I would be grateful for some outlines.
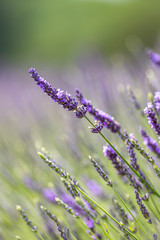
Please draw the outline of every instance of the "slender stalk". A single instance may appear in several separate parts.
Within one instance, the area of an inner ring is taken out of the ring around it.
[[[102,207],[96,202],[92,199],[84,192],[83,192],[82,188],[81,190],[78,186],[76,186],[77,190],[83,195],[87,198],[100,209],[109,217],[116,223],[121,227],[121,224],[111,215]],[[135,239],[137,240],[141,240],[139,239],[135,236],[127,229],[125,227],[126,232]]]
[[[152,200],[153,204],[155,207],[158,214],[160,215],[160,213],[159,209],[158,209],[156,204],[151,194],[150,195],[150,199]]]
[[[70,237],[71,236],[73,240],[77,240],[77,238],[75,237],[73,237],[75,236],[70,233]]]
[[[150,203],[148,202],[146,202],[146,203],[152,212],[159,222],[160,222],[160,218],[157,214],[157,213]]]
[[[92,230],[91,232],[91,229],[86,225],[85,225],[83,221],[79,218],[80,221],[85,228],[93,235],[94,235],[94,237],[98,240],[99,240],[96,236]]]
[[[38,237],[42,240],[44,240],[44,238],[37,232]]]
[[[114,192],[118,198],[122,203],[130,214],[134,220],[141,230],[149,240],[150,240],[150,239],[145,231],[145,229],[144,231],[141,225],[140,225],[136,219],[127,206],[121,197],[117,190],[113,187],[112,187]]]
[[[107,234],[106,230],[104,230],[103,226],[100,225],[100,227],[105,235],[107,236],[109,240],[113,240],[111,237],[109,233]]]
[[[99,133],[101,136],[110,146],[117,154],[126,164],[132,171],[133,173],[134,171],[135,176],[136,174],[138,178],[141,179],[141,182],[146,184],[152,191],[153,193],[159,197],[160,197],[160,195],[156,190],[151,187],[153,186],[149,186],[151,185],[145,181],[139,174],[127,161],[118,151],[105,136],[100,132]],[[94,127],[95,127],[94,125],[87,116],[84,116],[90,124]],[[146,187],[145,184],[144,186]]]

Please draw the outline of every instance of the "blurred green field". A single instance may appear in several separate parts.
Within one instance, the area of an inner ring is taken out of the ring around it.
[[[104,56],[123,51],[127,52],[127,46],[126,42],[133,36],[137,36],[144,46],[154,46],[160,30],[160,16],[159,12],[160,6],[160,1],[145,0],[119,1],[100,1],[62,0],[44,1],[40,0],[28,1],[15,0],[15,1],[6,0],[0,2],[0,26],[1,30],[0,47],[1,58],[2,62],[7,60],[11,62],[33,62],[37,61],[55,63],[64,63],[67,61],[73,61],[75,57],[87,52],[98,51]]]

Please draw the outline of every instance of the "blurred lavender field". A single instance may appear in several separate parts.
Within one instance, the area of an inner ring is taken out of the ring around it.
[[[82,184],[85,190],[104,207],[119,219],[113,204],[114,198],[112,190],[106,187],[103,181],[94,170],[88,159],[88,155],[92,155],[95,159],[100,160],[109,174],[114,179],[114,183],[129,205],[132,200],[134,206],[136,202],[133,191],[115,171],[112,166],[111,162],[103,156],[103,148],[104,142],[99,135],[92,134],[88,128],[88,124],[83,118],[82,120],[76,119],[75,114],[65,111],[54,103],[47,96],[46,97],[30,78],[26,68],[20,69],[3,67],[0,72],[0,109],[1,113],[0,124],[0,149],[1,160],[0,181],[1,185],[0,206],[0,239],[34,239],[36,238],[19,216],[16,211],[16,205],[22,205],[42,234],[44,239],[61,239],[55,226],[50,220],[45,218],[40,208],[41,203],[49,207],[56,216],[60,217],[73,234],[79,239],[87,239],[91,236],[86,237],[86,229],[82,231],[82,227],[56,203],[55,196],[59,197],[79,212],[78,205],[73,205],[73,199],[65,190],[62,183],[57,175],[46,166],[39,157],[36,152],[43,147],[50,151],[56,161]],[[63,89],[74,95],[74,89],[78,87],[87,99],[91,99],[94,106],[103,110],[113,116],[129,133],[134,132],[135,137],[139,139],[139,143],[146,149],[139,133],[139,126],[143,124],[150,133],[152,137],[155,137],[145,119],[140,113],[145,107],[148,100],[147,97],[148,92],[152,92],[160,87],[159,80],[159,70],[149,63],[149,60],[143,56],[139,56],[133,64],[121,58],[119,62],[116,58],[106,62],[100,57],[92,58],[85,60],[81,60],[77,64],[61,69],[44,68],[39,68],[38,72],[48,80],[54,87]],[[156,176],[153,178],[154,172],[138,152],[139,164],[144,171],[151,180],[155,188],[159,190],[159,180]],[[111,134],[108,130],[104,129],[103,132],[118,149],[127,159],[127,153],[124,143],[115,135]],[[139,113],[134,107],[128,94],[128,85],[130,85],[142,106]],[[159,223],[153,221],[153,225],[149,226],[149,238],[152,239],[152,236]],[[123,236],[119,236],[119,232],[110,228],[112,239],[123,239]],[[137,219],[141,221],[140,211],[130,206]],[[94,230],[99,232],[102,237],[97,239],[106,239],[102,233],[102,229]],[[84,219],[88,227],[92,229],[91,223]],[[136,226],[132,218],[130,228]],[[142,220],[142,224],[147,232],[147,227]],[[155,163],[159,166],[157,158]],[[139,239],[145,239],[144,236]],[[137,236],[141,236],[139,232]]]

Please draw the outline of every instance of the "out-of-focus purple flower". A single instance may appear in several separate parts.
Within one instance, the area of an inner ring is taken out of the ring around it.
[[[78,103],[75,99],[75,98],[70,95],[70,94],[59,89],[53,88],[52,88],[51,84],[49,84],[46,80],[39,76],[37,72],[36,72],[34,68],[31,68],[29,71],[30,75],[35,81],[40,88],[49,96],[50,96],[53,101],[56,102],[62,106],[63,106],[64,109],[68,109],[68,111],[76,111],[76,114],[77,118],[81,118],[86,114],[87,110],[85,106],[80,106],[78,109]]]
[[[148,122],[151,126],[151,128],[153,128],[157,135],[160,136],[160,125],[158,123],[155,112],[153,106],[154,105],[150,102],[146,105],[148,106],[144,109],[144,113],[147,114]]]
[[[103,150],[104,156],[111,160],[113,165],[114,165],[114,167],[117,171],[119,175],[124,176],[126,176],[130,182],[130,185],[134,187],[138,191],[142,188],[139,182],[135,178],[132,174],[128,166],[126,166],[122,159],[118,156],[114,150],[107,144],[107,145],[103,147]]]
[[[129,96],[131,101],[133,104],[135,108],[139,110],[141,107],[138,101],[137,100],[137,99],[132,90],[130,86],[127,87],[127,92]]]
[[[148,135],[143,128],[140,128],[140,132],[144,140],[144,142],[143,142],[147,147],[148,149],[156,154],[159,159],[160,156],[160,148],[157,143],[156,140],[155,140]]]
[[[93,180],[88,180],[90,181],[86,181],[87,186],[89,189],[93,194],[98,196],[102,194],[102,188],[101,187],[97,182]]]
[[[85,216],[84,221],[88,228],[92,229],[94,226],[94,222],[91,218],[87,217],[86,218]]]
[[[149,57],[154,64],[158,66],[160,66],[160,55],[155,52],[151,50],[148,50],[147,53]]]
[[[157,240],[157,236],[154,232],[153,236],[154,240]]]
[[[87,109],[88,112],[93,116],[94,116],[94,119],[98,121],[105,127],[109,129],[114,133],[119,132],[120,128],[120,124],[114,120],[115,119],[108,114],[100,110],[95,108],[91,103],[91,101],[86,100],[88,99],[83,98],[83,96],[81,92],[77,89],[75,91],[77,99],[78,99],[80,103],[84,105]]]
[[[49,188],[44,188],[42,191],[43,196],[48,200],[55,203],[56,202],[55,197],[57,196],[53,189]]]
[[[155,92],[154,99],[154,104],[156,109],[159,114],[160,112],[160,92]]]
[[[83,209],[78,205],[72,197],[65,193],[64,193],[61,195],[61,199],[71,207],[72,207],[75,212],[79,215],[83,215],[84,213]]]

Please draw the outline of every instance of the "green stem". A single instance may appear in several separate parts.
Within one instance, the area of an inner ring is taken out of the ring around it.
[[[157,191],[152,188],[152,186],[150,186],[150,184],[145,181],[139,174],[127,161],[118,151],[105,136],[100,132],[99,133],[101,136],[110,146],[117,154],[126,164],[132,171],[133,173],[134,171],[135,176],[136,174],[138,178],[141,179],[141,182],[146,184],[152,191],[152,192],[158,196],[159,198],[160,196],[160,195]],[[94,127],[95,127],[93,123],[91,122],[89,118],[85,116],[85,117],[90,124]]]
[[[45,240],[44,239],[37,231],[37,235],[41,240]]]
[[[70,235],[74,240],[78,240],[77,239],[76,237],[73,237],[75,236],[70,233]]]
[[[107,233],[105,229],[104,231],[104,229],[100,224],[100,227],[103,232],[108,238],[110,240],[112,240],[111,236],[108,234]]]
[[[94,204],[100,209],[109,217],[116,223],[121,227],[121,224],[111,215],[96,202],[92,199],[84,192],[83,192],[82,188],[81,190],[78,186],[76,186],[79,192],[82,194],[92,202],[94,203],[92,204]],[[125,228],[126,232],[135,239],[138,240],[140,240],[132,234],[129,230]]]
[[[154,207],[155,205],[156,210],[160,216],[160,212],[159,209],[158,209],[156,204],[154,200],[152,195],[150,193],[150,199],[152,200]]]
[[[157,213],[150,203],[148,202],[146,202],[146,203],[152,212],[155,217],[156,217],[159,222],[160,222],[160,218],[157,214]]]
[[[149,240],[150,240],[150,239],[145,231],[145,229],[144,231],[141,225],[140,225],[136,219],[127,206],[121,197],[117,190],[113,187],[112,187],[114,192],[118,198],[122,203],[130,214],[134,220],[141,230]]]
[[[85,225],[83,221],[79,218],[80,221],[84,227],[88,230],[89,230],[89,231],[93,236],[94,234],[94,237],[98,240],[98,239],[94,233],[95,232],[91,231],[91,229],[87,227],[89,226]]]

